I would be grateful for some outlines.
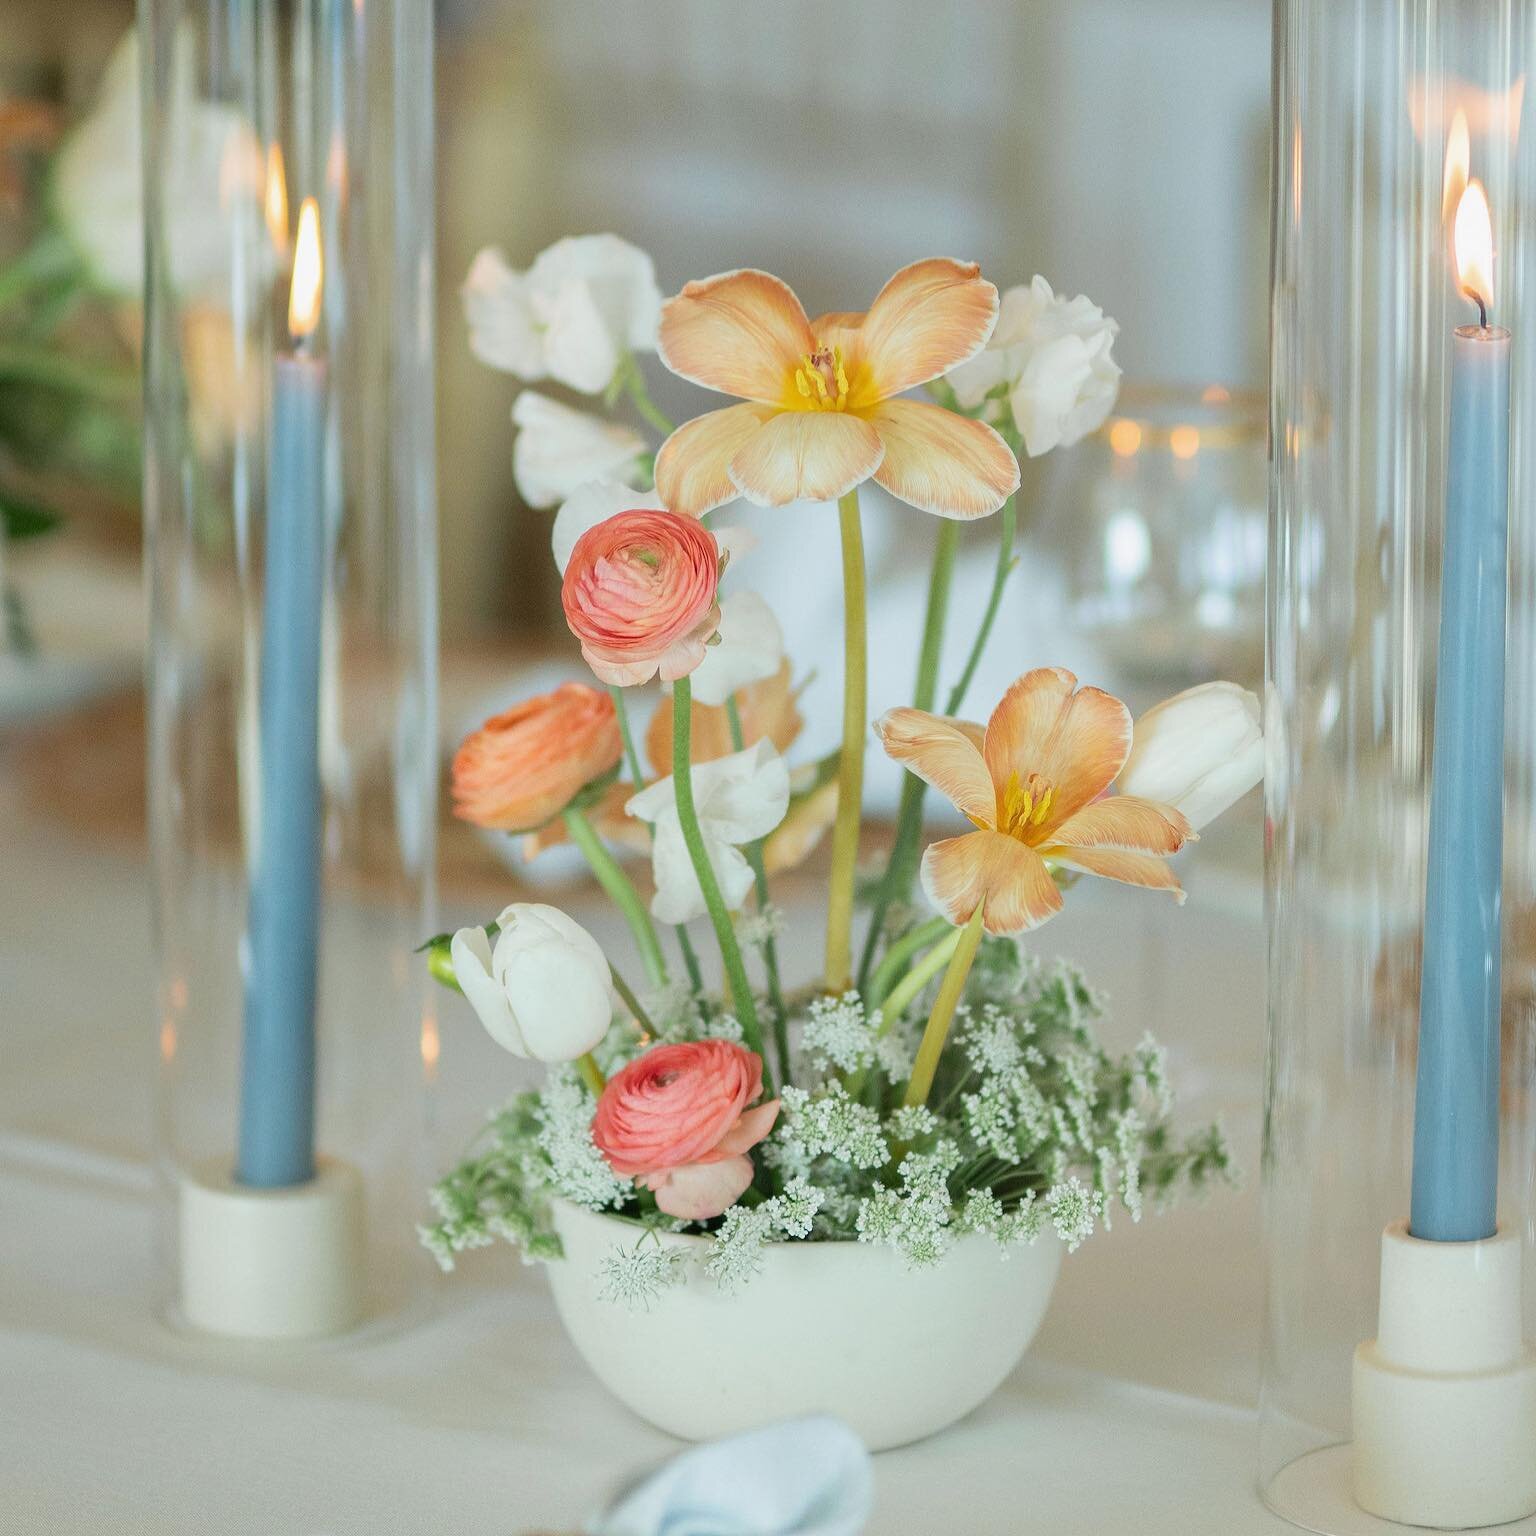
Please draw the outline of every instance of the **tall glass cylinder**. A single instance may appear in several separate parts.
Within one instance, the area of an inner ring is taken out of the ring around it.
[[[159,1148],[166,1195],[165,1299],[178,1318],[216,1332],[285,1337],[343,1331],[399,1307],[416,1272],[411,1218],[422,1176],[422,1105],[437,1053],[436,1023],[415,949],[433,930],[437,754],[433,358],[432,6],[405,0],[139,0],[146,236],[146,563],[150,602],[149,801],[158,964]]]
[[[1536,1306],[1536,556],[1536,135],[1522,127],[1523,94],[1536,73],[1536,0],[1275,0],[1272,314],[1271,529],[1268,607],[1269,1041],[1264,1179],[1268,1288],[1259,1474],[1266,1499],[1300,1525],[1327,1532],[1361,1529],[1359,1502],[1382,1514],[1359,1443],[1380,1347],[1400,1318],[1391,1295],[1403,1254],[1517,1264],[1510,1371],[1526,1372]],[[1423,1316],[1444,1341],[1465,1290],[1454,1276]],[[1461,1496],[1422,1524],[1491,1524],[1475,1499]],[[1386,1402],[1412,1397],[1408,1368]],[[1400,1462],[1388,1480],[1413,1481]]]

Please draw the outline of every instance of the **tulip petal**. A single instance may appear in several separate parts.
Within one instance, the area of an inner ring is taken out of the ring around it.
[[[492,953],[490,941],[484,929],[477,926],[456,931],[450,947],[450,956],[460,988],[487,1032],[498,1045],[514,1055],[527,1057],[528,1049],[505,991],[491,973]]]
[[[594,1048],[606,1034],[613,1018],[610,996],[599,969],[584,957],[576,954],[567,940],[553,936],[546,942],[536,942],[515,950],[499,968],[504,989],[518,1000],[517,1016],[528,1057],[545,1062],[573,1060]],[[608,964],[598,951],[598,961],[603,971]]]
[[[700,1221],[718,1216],[728,1209],[751,1184],[754,1175],[751,1159],[743,1155],[716,1162],[691,1164],[669,1170],[663,1178],[642,1180],[653,1189],[658,1209],[676,1219]]]
[[[749,438],[730,460],[727,472],[739,491],[758,506],[782,506],[798,500],[829,501],[837,499],[876,472],[884,451],[879,434],[869,422],[844,412],[810,410],[780,412]]]
[[[996,794],[977,741],[954,720],[901,706],[888,711],[875,722],[875,730],[887,755],[948,797],[963,814],[988,826],[996,819]]]
[[[1172,869],[1163,858],[1111,849],[1071,849],[1051,848],[1044,851],[1063,867],[1146,888],[1167,891],[1182,905],[1187,896]]]
[[[1183,814],[1172,807],[1134,796],[1114,795],[1088,805],[1054,828],[1050,835],[1050,845],[1079,849],[1109,849],[1165,855],[1175,853],[1194,836]]]
[[[918,261],[897,272],[880,291],[856,332],[849,332],[852,354],[848,376],[855,382],[849,406],[861,408],[931,380],[972,357],[985,345],[996,321],[999,303],[997,288],[980,276],[979,266],[943,257]]]
[[[774,413],[770,408],[750,402],[703,414],[676,429],[662,445],[655,460],[655,483],[658,495],[669,509],[700,517],[740,494],[728,472],[728,465],[736,453]]]
[[[746,268],[687,283],[681,293],[663,304],[657,350],[670,371],[705,387],[746,400],[783,405],[799,360],[814,349],[814,338],[802,305],[787,284],[766,272]]]
[[[1121,701],[1097,688],[1076,689],[1076,676],[1062,668],[1039,668],[1024,675],[1012,685],[990,717],[986,730],[984,754],[993,783],[1004,787],[1013,775],[1026,782],[1030,774],[1039,774],[1053,789],[1050,813],[1037,840],[1042,843],[1075,812],[1098,798],[1119,773],[1130,747],[1132,732],[1131,714]]]
[[[994,935],[1018,933],[1040,926],[1062,908],[1062,897],[1039,853],[1015,839],[993,831],[978,831],[930,845],[924,855],[921,872],[923,887],[930,900],[958,926],[968,922],[979,903],[985,903],[983,927]]]
[[[899,500],[934,514],[960,520],[969,520],[995,513],[1020,484],[1020,468],[1013,453],[995,429],[932,404],[913,400],[887,400],[867,414],[884,444],[884,456],[873,478]]]

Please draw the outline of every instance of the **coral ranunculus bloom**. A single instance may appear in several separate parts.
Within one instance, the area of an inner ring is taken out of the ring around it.
[[[1046,863],[1171,893],[1182,901],[1183,891],[1165,858],[1194,837],[1186,817],[1173,807],[1130,795],[1105,795],[1127,760],[1132,740],[1132,717],[1123,702],[1096,688],[1078,688],[1076,676],[1061,668],[1029,671],[1011,686],[984,728],[905,707],[889,711],[875,724],[887,754],[948,796],[978,830],[930,845],[924,856],[921,878],[931,900],[957,925],[965,924],[984,903],[983,925],[990,934],[1018,933],[1038,926],[1060,911],[1063,900]]]
[[[539,829],[561,813],[583,787],[612,770],[622,758],[622,741],[614,703],[607,693],[583,684],[568,683],[545,695],[532,698],[491,719],[465,739],[452,761],[451,786],[456,816],[488,829],[515,831]]]
[[[929,258],[893,275],[865,314],[831,313],[811,322],[791,288],[766,272],[745,269],[690,283],[663,307],[657,350],[673,373],[746,402],[705,414],[681,426],[663,444],[655,464],[655,487],[670,508],[699,516],[741,494],[758,505],[781,506],[800,499],[833,501],[870,477],[900,500],[947,518],[972,519],[996,512],[1019,484],[1018,463],[1002,438],[990,427],[930,403],[894,398],[953,369],[983,348],[996,322],[999,295],[974,264]]]
[[[619,687],[645,683],[659,673],[663,681],[674,681],[698,667],[719,624],[718,586],[722,556],[714,535],[699,521],[674,511],[637,509],[616,514],[589,528],[575,543],[564,573],[562,602],[567,622],[589,666],[602,681]]]

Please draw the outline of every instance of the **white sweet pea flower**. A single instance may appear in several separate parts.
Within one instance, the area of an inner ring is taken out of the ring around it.
[[[512,269],[501,251],[490,247],[477,254],[461,291],[473,353],[488,365],[533,382],[549,377],[582,393],[599,394],[607,387],[626,352],[654,351],[661,303],[653,262],[647,254],[612,234],[563,238],[539,255],[525,273]]]
[[[1084,295],[1069,299],[1056,296],[1046,279],[1037,275],[1030,285],[1011,288],[1001,298],[997,326],[983,351],[945,376],[961,407],[974,411],[998,386],[1006,386],[1008,407],[1030,457],[1036,457],[1058,446],[1071,446],[1104,423],[1117,397],[1121,371],[1110,356],[1119,325]],[[996,418],[1003,408],[997,402],[986,413]]]
[[[166,131],[174,152],[165,161],[161,194],[171,281],[179,292],[213,296],[230,281],[240,234],[236,204],[246,202],[250,231],[260,231],[261,152],[246,120],[232,108],[193,96],[195,38],[183,27],[175,37],[176,57]],[[55,214],[99,287],[139,302],[144,288],[144,208],[139,95],[140,66],[137,32],[131,29],[116,47],[104,71],[93,112],[71,132],[55,158],[51,186]],[[252,243],[259,257],[268,256],[261,234]]]
[[[626,482],[639,478],[640,460],[647,448],[644,439],[628,428],[566,406],[538,392],[526,389],[516,398],[510,415],[518,430],[513,449],[513,474],[520,493],[531,507],[546,508],[561,503],[587,482],[605,479]]]
[[[637,490],[622,483],[610,480],[595,480],[579,487],[561,504],[551,529],[551,545],[557,567],[563,576],[576,542],[591,528],[624,511],[640,509],[664,509],[664,504],[654,491]]]
[[[770,741],[765,738],[742,752],[693,766],[691,776],[695,805],[706,851],[728,909],[739,909],[753,886],[753,871],[738,847],[768,835],[786,815],[790,793],[788,768]],[[627,813],[654,826],[653,873],[656,889],[650,910],[658,920],[672,924],[683,923],[703,915],[707,909],[684,839],[677,810],[673,778],[669,775],[627,801]]]
[[[594,937],[557,907],[534,903],[517,903],[506,908],[497,920],[500,931],[493,947],[482,927],[461,928],[452,938],[451,957],[457,982],[493,1041],[516,1056],[548,1062],[574,1060],[594,1048],[606,1034],[614,1011],[610,966]]]
[[[718,640],[707,647],[704,661],[691,673],[692,697],[704,705],[723,706],[731,695],[748,684],[777,674],[784,655],[783,633],[770,605],[756,591],[740,590],[721,598]]]
[[[1118,791],[1170,805],[1182,812],[1196,831],[1214,819],[1263,778],[1265,751],[1259,700],[1253,693],[1231,682],[1219,681],[1192,688],[1154,706],[1135,722],[1131,751],[1115,786]]]

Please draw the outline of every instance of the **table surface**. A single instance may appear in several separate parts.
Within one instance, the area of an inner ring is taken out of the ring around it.
[[[558,1326],[542,1275],[505,1252],[474,1254],[456,1275],[427,1286],[430,1303],[412,1325],[370,1340],[311,1350],[255,1350],[178,1334],[156,1319],[151,1302],[154,1200],[147,1152],[153,1038],[143,860],[27,816],[0,757],[0,1052],[0,1532],[302,1535],[450,1531],[466,1536],[576,1530],[613,1485],[678,1448],[609,1399],[586,1372]],[[1038,943],[1083,963],[1112,1000],[1114,1042],[1129,1044],[1149,1027],[1167,1043],[1186,1115],[1221,1114],[1248,1176],[1241,1190],[1097,1237],[1068,1260],[1037,1346],[993,1400],[947,1434],[876,1458],[875,1534],[1010,1533],[1244,1533],[1287,1531],[1253,1492],[1261,1278],[1257,1202],[1263,979],[1257,819],[1251,814],[1197,851],[1185,906],[1087,881]],[[478,1118],[506,1060],[473,1031],[462,1053],[444,1052],[440,1114],[468,1126]],[[603,916],[578,910],[603,936]]]

